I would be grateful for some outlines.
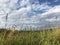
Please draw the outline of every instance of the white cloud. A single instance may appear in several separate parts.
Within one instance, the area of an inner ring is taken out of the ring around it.
[[[9,1],[10,0],[0,0],[0,3],[5,3]]]
[[[23,8],[24,5],[28,5],[26,6],[30,5],[30,4],[29,0],[22,0],[20,3]]]
[[[56,6],[55,6],[50,9],[46,12],[42,14],[42,17],[44,17],[44,14],[46,16],[52,13],[56,13],[60,12],[60,5]]]
[[[32,7],[34,10],[41,10],[46,11],[52,7],[50,6],[48,6],[47,3],[43,3],[42,5],[38,4],[39,5],[33,4]]]
[[[47,19],[45,20],[51,22],[60,21],[60,18],[56,19],[57,18],[52,18],[51,19]]]
[[[0,19],[2,20],[0,20],[2,23],[0,24],[4,24],[5,22],[5,17],[6,13],[9,13],[8,18],[8,25],[14,24],[18,25],[17,24],[23,23],[21,22],[26,23],[34,23],[32,22],[37,23],[39,23],[44,26],[45,25],[49,22],[54,21],[55,21],[57,20],[53,18],[54,16],[51,17],[51,14],[55,15],[55,14],[52,13],[56,13],[57,16],[58,11],[59,13],[60,11],[60,5],[52,7],[50,6],[46,3],[40,4],[42,5],[38,4],[30,4],[30,1],[29,3],[30,0],[21,0],[20,3],[19,1],[20,5],[17,6],[18,3],[17,2],[19,0],[10,0],[9,1],[9,3],[5,2],[7,1],[8,1],[8,0],[4,0],[4,3],[3,0],[1,0],[0,0],[1,4],[0,2],[0,8],[1,6],[0,11],[0,15],[1,13]],[[34,12],[30,9],[32,8],[34,10],[37,10],[38,13],[38,10],[46,11],[43,13],[33,15],[30,17],[29,15],[31,15],[31,13],[29,14],[27,14],[32,11],[32,13]],[[17,8],[17,7],[20,6],[21,8],[20,7],[18,11]],[[60,19],[56,19],[59,21]],[[25,7],[23,6],[28,5]],[[3,14],[3,15],[2,16],[2,14]],[[48,17],[49,17],[49,18],[48,19]]]
[[[54,0],[54,2],[57,2],[59,0]]]

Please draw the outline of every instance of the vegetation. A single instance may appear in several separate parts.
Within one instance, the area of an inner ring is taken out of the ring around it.
[[[13,30],[15,31],[12,30],[0,29],[0,45],[60,45],[60,29],[58,28],[54,29],[50,29],[46,30],[34,31],[21,31]]]

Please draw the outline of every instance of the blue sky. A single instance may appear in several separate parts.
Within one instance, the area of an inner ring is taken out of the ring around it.
[[[29,26],[28,24],[31,24],[30,26],[34,28],[35,27],[39,28],[37,27],[42,28],[48,28],[50,24],[51,27],[60,26],[60,22],[59,24],[60,20],[60,0],[0,0],[0,25],[1,29],[3,27],[5,27],[6,18],[5,20],[7,13],[8,15],[7,27],[11,27],[15,25],[18,25],[19,28],[21,28],[21,26],[24,22],[23,28],[28,27],[26,26],[30,27]],[[32,25],[33,22],[35,24]],[[26,25],[24,24],[27,24],[27,26]],[[56,18],[57,16],[57,20]]]

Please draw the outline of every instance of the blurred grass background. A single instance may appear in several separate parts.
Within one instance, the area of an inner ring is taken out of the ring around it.
[[[56,28],[52,29],[43,30],[35,31],[30,30],[32,31],[22,31],[14,30],[0,29],[0,45],[60,45],[60,28]]]

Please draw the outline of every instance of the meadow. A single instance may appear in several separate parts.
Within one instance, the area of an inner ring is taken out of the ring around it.
[[[0,29],[0,45],[60,45],[60,28],[56,28],[52,29],[49,29],[36,31],[31,31],[33,30],[29,31],[22,31],[14,30]]]

